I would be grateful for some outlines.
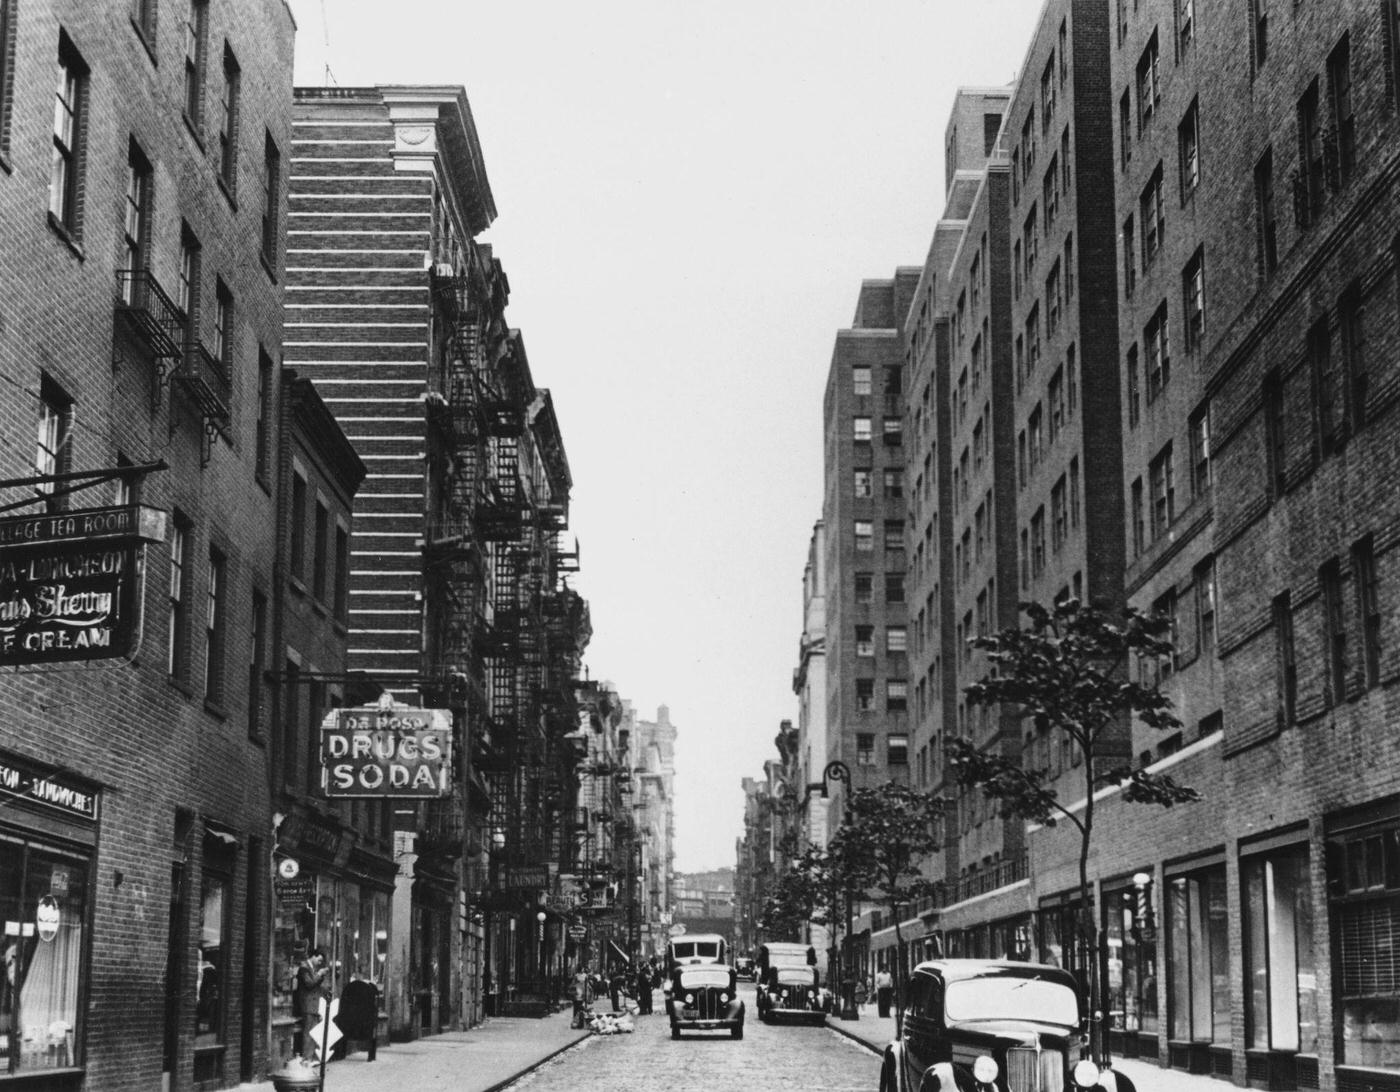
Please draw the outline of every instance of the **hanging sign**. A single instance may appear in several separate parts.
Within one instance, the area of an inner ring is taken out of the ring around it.
[[[450,710],[393,706],[333,710],[322,722],[321,751],[324,790],[328,798],[381,797],[433,798],[450,795],[452,718]]]
[[[0,667],[108,658],[126,655],[132,644],[136,611],[138,519],[135,507],[81,510],[0,520]]]

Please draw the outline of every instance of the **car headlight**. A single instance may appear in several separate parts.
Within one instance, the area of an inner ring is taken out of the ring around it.
[[[719,1002],[722,1004],[727,1003],[729,997],[727,993],[721,992],[719,996]]]
[[[1092,1060],[1082,1059],[1074,1065],[1072,1072],[1072,1078],[1075,1085],[1080,1088],[1086,1089],[1094,1087],[1097,1083],[1101,1072],[1098,1067]]]
[[[687,993],[684,997],[684,1001],[686,1005],[691,1005],[694,1001],[694,993]]]
[[[993,1084],[998,1076],[999,1070],[996,1061],[987,1055],[981,1055],[973,1063],[972,1071],[975,1081],[984,1084]]]

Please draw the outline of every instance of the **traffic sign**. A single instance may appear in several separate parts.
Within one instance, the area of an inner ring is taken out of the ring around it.
[[[336,1045],[343,1036],[343,1032],[335,1022],[340,1002],[338,998],[330,1001],[323,997],[319,1001],[318,1010],[319,1022],[309,1029],[307,1033],[316,1045],[318,1055],[323,1055]],[[323,1045],[322,1036],[327,1034],[327,1029],[329,1029],[327,1042]]]

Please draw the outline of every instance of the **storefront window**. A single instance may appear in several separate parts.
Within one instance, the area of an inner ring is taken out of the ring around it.
[[[4,976],[0,983],[0,1056],[6,1071],[12,1073],[77,1065],[75,1033],[81,967],[83,956],[87,863],[46,847],[0,838],[0,917],[4,918],[0,949],[3,954]]]
[[[1170,1002],[1170,1037],[1175,1040],[1228,1044],[1230,1040],[1230,1008],[1231,978],[1228,939],[1228,916],[1224,864],[1170,878],[1167,887],[1168,946],[1167,965]]]
[[[1110,1027],[1116,1030],[1156,1034],[1158,1030],[1156,959],[1156,945],[1146,940],[1135,918],[1137,888],[1127,887],[1105,892],[1108,981],[1108,1003]]]
[[[1386,823],[1353,830],[1328,838],[1328,878],[1333,924],[1333,946],[1337,964],[1336,988],[1341,1030],[1338,1064],[1400,1070],[1400,823],[1393,819]]]
[[[1308,846],[1300,845],[1269,854],[1243,858],[1240,866],[1245,913],[1245,966],[1247,1041],[1251,1048],[1313,1053],[1317,1050],[1317,986],[1313,939],[1313,915],[1308,879]]]
[[[207,872],[202,880],[201,891],[196,1018],[196,1045],[203,1047],[221,1042],[224,1022],[223,985],[227,978],[227,955],[226,933],[228,894],[228,878]]]
[[[1071,904],[1041,906],[1037,914],[1039,947],[1039,961],[1048,965],[1061,967],[1073,973],[1087,994],[1088,980],[1085,971],[1088,962],[1086,945],[1082,937],[1077,937],[1076,923],[1077,907]]]

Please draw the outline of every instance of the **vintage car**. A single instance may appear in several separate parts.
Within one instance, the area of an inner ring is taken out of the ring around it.
[[[750,981],[756,980],[756,965],[754,959],[747,957],[737,957],[734,962],[735,969],[738,977]]]
[[[879,1092],[1071,1092],[1094,1089],[1106,1092],[1134,1092],[1132,1083],[1120,1073],[1101,1069],[1088,1057],[1086,1013],[1078,983],[1070,973],[1057,967],[1017,962],[962,959],[926,961],[915,968],[908,983],[902,1036],[884,1048],[879,1079]]]
[[[824,1023],[827,1009],[827,997],[820,984],[815,948],[804,944],[772,942],[760,946],[757,961],[757,979],[756,1004],[760,1021],[767,1023],[783,1019],[792,1019],[819,1024]]]
[[[722,934],[696,933],[672,937],[668,942],[666,950],[666,965],[668,972],[677,965],[695,963],[718,963],[728,965],[728,941]]]
[[[672,1038],[680,1039],[682,1029],[707,1030],[728,1030],[734,1039],[743,1039],[745,1004],[737,995],[737,974],[732,966],[714,963],[676,964],[668,975],[667,1006]]]

